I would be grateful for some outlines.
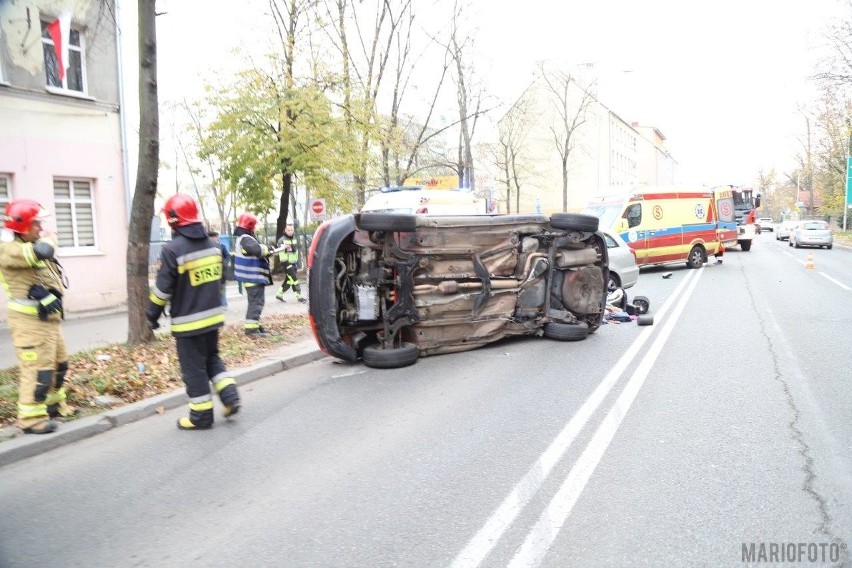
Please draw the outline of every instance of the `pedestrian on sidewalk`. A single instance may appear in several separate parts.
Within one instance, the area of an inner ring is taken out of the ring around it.
[[[208,237],[220,248],[223,264],[223,268],[221,280],[221,305],[226,308],[228,306],[226,289],[227,285],[226,275],[227,273],[227,267],[230,261],[230,253],[225,245],[220,242],[218,231],[208,231]]]
[[[234,277],[245,288],[247,297],[247,309],[244,324],[244,332],[250,336],[264,336],[268,334],[260,323],[260,318],[265,302],[265,287],[273,284],[268,258],[271,251],[268,246],[259,242],[254,233],[258,221],[256,216],[251,213],[247,212],[240,215],[234,234],[236,239],[234,253]]]
[[[146,316],[153,330],[159,327],[158,321],[166,305],[170,303],[171,331],[175,337],[179,362],[189,401],[189,416],[178,419],[177,427],[182,430],[200,430],[212,428],[214,421],[211,382],[224,407],[223,414],[226,418],[238,413],[241,403],[235,380],[226,369],[219,355],[219,330],[225,323],[225,311],[221,304],[221,278],[224,273],[221,250],[209,237],[198,216],[198,206],[192,196],[177,194],[168,199],[162,210],[172,230],[172,240],[163,246],[155,285],[151,292]]]
[[[299,303],[303,303],[307,301],[301,294],[301,288],[298,278],[297,271],[299,267],[299,249],[297,240],[294,234],[294,226],[291,224],[287,224],[284,229],[284,233],[278,241],[276,246],[280,249],[284,249],[279,252],[279,261],[283,267],[284,275],[284,279],[275,297],[280,301],[285,302],[285,293],[291,286]]]
[[[8,300],[8,323],[19,366],[19,381],[17,411],[18,426],[27,434],[45,434],[55,431],[58,425],[54,419],[60,420],[77,414],[77,410],[67,405],[64,382],[68,367],[68,355],[60,324],[63,318],[62,298],[65,288],[65,281],[61,266],[55,258],[56,245],[52,240],[42,237],[42,222],[49,214],[36,201],[24,199],[12,201],[5,207],[4,226],[0,240],[0,275]]]

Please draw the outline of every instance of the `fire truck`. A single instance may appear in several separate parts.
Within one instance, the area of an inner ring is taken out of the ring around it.
[[[718,229],[719,239],[726,249],[737,246],[745,253],[751,249],[753,239],[758,233],[756,225],[756,210],[760,206],[761,198],[759,193],[755,192],[752,188],[729,185],[714,187],[714,191],[718,212]]]

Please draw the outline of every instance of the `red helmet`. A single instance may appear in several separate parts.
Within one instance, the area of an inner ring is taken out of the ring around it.
[[[4,213],[4,227],[16,233],[22,234],[29,231],[32,221],[41,221],[48,215],[47,211],[43,209],[39,203],[33,200],[25,199],[11,201],[6,205]]]
[[[238,220],[238,227],[245,229],[249,231],[254,231],[257,224],[258,220],[256,216],[250,213],[246,212],[246,213],[241,214]]]
[[[166,217],[167,221],[170,226],[179,227],[194,223],[200,222],[198,215],[198,207],[196,201],[190,196],[183,194],[176,194],[169,198],[164,205],[162,210]]]

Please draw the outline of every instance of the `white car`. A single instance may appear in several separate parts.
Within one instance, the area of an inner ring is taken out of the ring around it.
[[[760,233],[767,231],[774,232],[775,224],[771,218],[766,217],[764,218],[758,218],[755,223]]]
[[[798,224],[798,221],[784,221],[778,225],[777,229],[775,232],[775,240],[789,240],[792,232]]]
[[[639,269],[636,259],[636,254],[634,250],[628,246],[626,242],[618,235],[602,230],[608,248],[609,264],[609,280],[607,284],[607,291],[611,292],[619,287],[625,289],[632,287],[637,283],[639,276]]]
[[[793,230],[789,238],[788,245],[797,248],[804,246],[809,246],[824,247],[830,250],[833,246],[833,235],[826,221],[816,220],[801,221]]]

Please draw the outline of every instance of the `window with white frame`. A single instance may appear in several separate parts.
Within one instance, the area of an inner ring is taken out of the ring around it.
[[[59,246],[67,248],[92,247],[96,245],[95,239],[94,216],[94,206],[91,181],[68,179],[54,179],[54,190],[55,212]]]
[[[9,203],[10,199],[10,176],[7,174],[0,173],[0,211],[5,211],[5,206]]]
[[[69,32],[69,43],[68,50],[69,60],[65,76],[60,79],[60,72],[58,63],[57,52],[54,42],[48,29],[52,21],[41,20],[45,75],[47,86],[74,91],[85,92],[83,56],[84,43],[81,31],[71,28]]]

